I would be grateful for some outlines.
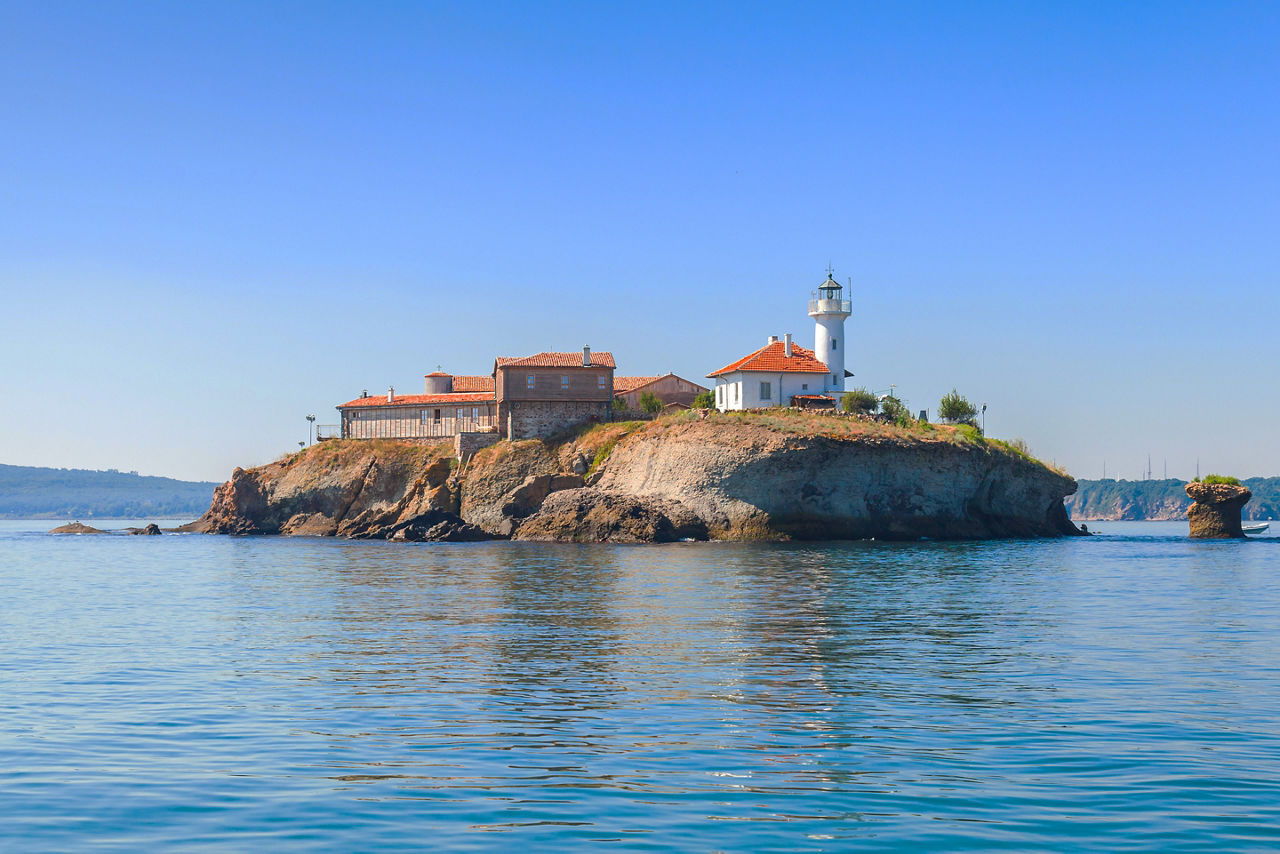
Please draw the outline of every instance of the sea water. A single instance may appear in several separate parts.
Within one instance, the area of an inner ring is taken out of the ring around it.
[[[1280,844],[1280,537],[1237,542],[1190,542],[1183,524],[1098,523],[1095,538],[965,543],[685,544],[650,546],[383,543],[301,538],[50,536],[51,522],[0,522],[0,850],[92,850],[677,849],[710,851],[896,849],[1270,849]]]

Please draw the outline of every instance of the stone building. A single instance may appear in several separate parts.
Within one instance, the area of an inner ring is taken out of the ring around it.
[[[632,410],[640,410],[640,396],[646,392],[654,393],[665,405],[675,404],[689,406],[697,395],[708,391],[707,388],[671,373],[660,376],[636,377],[614,377],[614,396],[622,401],[625,409]]]
[[[494,370],[498,425],[501,433],[508,438],[543,438],[577,424],[591,421],[608,422],[613,398],[615,361],[609,352],[593,353],[588,346],[580,352],[570,353],[547,352],[520,358],[501,357],[496,360]]]
[[[372,396],[366,393],[337,407],[341,418],[340,436],[352,439],[443,439],[476,433],[498,433],[507,438],[541,438],[585,421],[608,421],[613,395],[614,359],[609,352],[593,353],[586,347],[579,353],[541,353],[526,357],[498,357],[492,374],[485,376],[453,375],[439,371],[426,375],[423,395],[399,395],[391,388],[386,395]]]

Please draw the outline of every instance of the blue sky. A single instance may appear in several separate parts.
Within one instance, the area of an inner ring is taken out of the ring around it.
[[[106,468],[221,481],[234,466],[267,462],[306,437],[305,413],[335,422],[334,406],[366,389],[419,391],[426,371],[487,372],[494,356],[582,347],[614,351],[622,373],[702,376],[785,331],[812,342],[805,302],[830,262],[853,283],[847,364],[869,388],[895,387],[914,409],[930,408],[952,387],[989,405],[987,427],[1082,476],[1138,476],[1150,452],[1155,471],[1190,477],[1195,468],[1244,475],[1280,475],[1276,381],[1280,188],[1280,7],[1273,4],[610,4],[8,3],[0,7],[0,360],[2,463]]]

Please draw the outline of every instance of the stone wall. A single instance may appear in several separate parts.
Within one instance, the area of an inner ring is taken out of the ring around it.
[[[574,426],[594,420],[600,422],[609,420],[610,402],[576,401],[504,401],[500,406],[499,418],[503,435],[513,439],[544,438]]]
[[[494,445],[501,440],[501,435],[495,430],[480,432],[464,432],[457,434],[454,441],[455,455],[460,461],[465,462],[480,449]]]

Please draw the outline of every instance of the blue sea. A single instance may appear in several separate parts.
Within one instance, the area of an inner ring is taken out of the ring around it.
[[[1095,538],[973,543],[688,544],[632,546],[517,544],[399,544],[299,538],[49,536],[47,521],[0,523],[0,851],[592,850],[791,851],[1008,849],[1025,850],[1268,850],[1280,847],[1280,538],[1193,543],[1180,523],[1098,523]]]

